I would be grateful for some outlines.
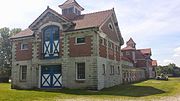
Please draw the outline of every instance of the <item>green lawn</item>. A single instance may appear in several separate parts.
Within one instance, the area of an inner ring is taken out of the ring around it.
[[[180,78],[170,78],[169,81],[165,81],[149,80],[134,84],[130,85],[121,85],[99,91],[79,90],[75,89],[73,90],[67,89],[63,89],[56,91],[48,91],[36,90],[38,91],[32,90],[15,90],[10,88],[10,84],[6,84],[4,83],[0,84],[0,101],[33,101],[31,100],[40,101],[64,101],[62,100],[69,101],[74,101],[78,100],[84,101],[84,100],[88,101],[92,101],[97,100],[95,101],[112,100],[121,100],[119,101],[126,100],[144,100],[161,99],[166,97],[175,96],[180,96]]]

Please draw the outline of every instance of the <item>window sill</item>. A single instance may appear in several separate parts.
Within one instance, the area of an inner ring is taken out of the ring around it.
[[[76,79],[75,81],[79,83],[84,83],[85,81],[85,79]]]
[[[20,49],[21,51],[25,51],[29,49]]]
[[[85,43],[77,43],[74,45],[83,45],[87,43]]]
[[[26,82],[26,80],[18,80],[21,82]]]

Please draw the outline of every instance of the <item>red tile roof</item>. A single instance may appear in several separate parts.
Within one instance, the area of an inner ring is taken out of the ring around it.
[[[138,59],[145,59],[145,57],[140,50],[136,50],[135,55],[137,60]]]
[[[81,29],[85,28],[98,27],[101,25],[102,25],[102,24],[107,18],[108,17],[113,13],[113,12],[112,8],[111,10],[102,11],[88,14],[81,15],[76,17],[73,21],[74,24],[75,22],[76,26],[75,25],[74,29]]]
[[[11,39],[23,37],[32,36],[33,35],[33,31],[32,31],[28,28],[18,33],[11,37],[10,36]]]
[[[139,50],[145,55],[146,54],[150,54],[151,56],[151,48],[146,48],[148,49],[137,49]]]
[[[74,28],[70,29],[72,30],[76,30],[85,28],[100,27],[107,18],[108,17],[113,13],[113,9],[109,10],[103,11],[92,13],[86,14],[78,16],[73,20],[71,21],[75,24]],[[12,38],[16,38],[21,37],[31,36],[33,33],[29,28],[19,33],[14,36],[10,37]],[[49,8],[46,9],[49,10],[57,14],[59,14],[57,15],[64,18],[66,17],[64,17],[60,14]],[[45,12],[44,10],[43,14]],[[35,22],[37,20],[36,18]],[[30,27],[32,25],[31,23]]]
[[[121,59],[125,61],[127,61],[133,63],[133,60],[130,59],[126,57],[122,56],[121,55]]]
[[[122,48],[122,51],[131,50],[135,50],[137,49],[130,47],[132,46],[127,46],[124,48]]]
[[[157,61],[155,60],[152,61],[152,66],[155,67],[157,66]]]

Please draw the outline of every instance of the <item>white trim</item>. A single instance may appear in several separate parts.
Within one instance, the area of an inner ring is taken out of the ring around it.
[[[48,23],[44,24],[39,28],[39,32],[41,32],[44,27],[45,29],[45,27],[54,25],[59,27],[60,29],[58,30],[63,30],[63,28],[61,24],[56,22],[49,21]],[[43,34],[43,33],[42,32],[42,34]]]
[[[83,36],[81,37],[76,37],[75,40],[75,45],[79,45],[86,44],[86,38]],[[84,40],[85,42],[81,43],[77,43],[77,39],[80,38],[84,38]]]
[[[22,50],[28,50],[29,44],[26,42],[22,42],[20,48]],[[23,45],[27,45],[27,48],[23,48]]]

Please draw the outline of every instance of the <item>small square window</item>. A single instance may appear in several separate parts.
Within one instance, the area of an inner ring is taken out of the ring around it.
[[[21,43],[21,50],[27,50],[28,48],[28,44],[26,43]]]
[[[76,38],[76,44],[81,44],[85,43],[85,37],[78,37],[80,38]]]

